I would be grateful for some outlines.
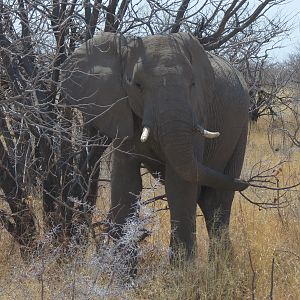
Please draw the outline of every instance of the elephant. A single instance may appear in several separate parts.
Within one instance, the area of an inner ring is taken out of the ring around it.
[[[233,66],[223,59],[211,53],[206,52],[195,36],[189,33],[179,33],[141,37],[126,36],[116,33],[103,32],[98,34],[80,46],[65,62],[62,68],[61,90],[67,103],[79,107],[92,125],[114,140],[114,148],[111,179],[111,206],[108,219],[115,225],[115,237],[122,237],[122,229],[127,219],[135,213],[137,199],[142,190],[141,166],[147,168],[152,175],[159,174],[165,187],[170,214],[171,230],[170,245],[171,261],[183,249],[186,258],[192,257],[196,246],[195,237],[196,209],[198,204],[203,213],[210,240],[220,237],[221,232],[228,230],[231,208],[235,191],[242,191],[249,186],[248,182],[239,178],[243,162],[247,140],[249,99],[248,89],[242,76]]]

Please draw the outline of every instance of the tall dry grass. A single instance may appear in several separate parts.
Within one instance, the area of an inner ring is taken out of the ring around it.
[[[235,254],[231,256],[221,251],[218,257],[213,261],[208,261],[207,253],[208,247],[208,238],[201,211],[198,212],[197,223],[197,237],[198,249],[195,261],[175,267],[170,267],[168,260],[168,244],[170,231],[168,210],[163,210],[153,216],[152,208],[164,208],[165,202],[156,203],[142,213],[147,221],[139,225],[146,227],[154,232],[140,246],[138,276],[134,282],[122,281],[122,276],[126,277],[121,261],[122,257],[118,258],[112,246],[95,251],[95,246],[92,241],[87,245],[78,249],[74,246],[74,255],[69,255],[63,260],[59,258],[64,250],[51,247],[51,236],[44,237],[43,246],[32,260],[26,263],[22,262],[18,253],[18,248],[3,229],[0,234],[0,299],[300,299],[300,194],[295,192],[285,195],[289,204],[285,208],[265,210],[251,204],[237,194],[233,205],[230,232]],[[281,182],[294,182],[300,175],[300,151],[282,142],[280,136],[275,137],[273,151],[268,143],[267,134],[267,122],[262,121],[251,128],[243,173],[246,177],[251,167],[260,160],[266,161],[270,164],[275,164],[283,157],[290,159],[281,170],[279,177]],[[274,192],[265,190],[258,193],[252,188],[246,191],[248,198],[275,202]],[[164,192],[152,178],[146,178],[144,184],[151,188],[144,190],[143,198],[146,199]],[[102,186],[99,206],[101,214],[108,208],[109,186]]]
[[[150,284],[145,286],[139,293],[140,299],[279,299],[300,299],[300,190],[286,194],[283,200],[287,201],[287,207],[278,209],[263,209],[248,203],[241,195],[236,194],[233,207],[230,228],[230,235],[233,243],[235,255],[233,259],[223,253],[213,262],[208,262],[207,256],[208,244],[208,239],[203,219],[200,215],[197,220],[198,240],[198,259],[187,267],[180,269],[169,269],[166,264],[158,268],[154,266],[161,266],[156,260],[153,267],[153,277]],[[289,142],[278,133],[272,137],[273,144],[271,150],[267,135],[269,120],[261,120],[259,123],[251,126],[243,174],[246,178],[253,165],[260,161],[269,165],[275,165],[281,160],[287,160],[278,176],[281,184],[294,184],[300,177],[300,151],[292,146]],[[263,190],[259,191],[251,187],[246,193],[249,198],[256,201],[272,202],[278,200],[276,191]],[[169,227],[165,227],[164,233],[158,232],[153,242],[161,241],[166,242],[169,235]],[[161,224],[165,224],[169,220],[168,212],[161,216]]]

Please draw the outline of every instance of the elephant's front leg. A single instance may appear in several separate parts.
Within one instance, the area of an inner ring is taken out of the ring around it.
[[[111,179],[111,206],[109,214],[109,220],[115,227],[111,234],[117,238],[122,235],[123,227],[129,217],[133,217],[136,212],[136,206],[138,198],[142,190],[142,182],[140,172],[140,163],[134,156],[129,154],[124,151],[115,150],[113,154],[113,159]]]
[[[183,254],[185,258],[190,258],[194,252],[196,244],[196,222],[197,190],[197,186],[195,183],[187,182],[171,168],[168,164],[166,167],[166,175],[165,186],[170,210],[171,228],[171,235],[170,242],[171,254],[170,258],[173,263]]]
[[[118,249],[121,253],[124,265],[128,267],[128,272],[130,276],[135,276],[137,271],[136,267],[137,265],[137,245],[134,239],[130,240],[126,239],[123,243],[122,238],[124,234],[124,226],[128,218],[133,218],[137,217],[137,201],[142,189],[142,182],[140,172],[140,164],[138,160],[129,154],[115,150],[113,156],[113,161],[111,179],[111,206],[109,214],[109,220],[111,224],[110,229],[110,236],[116,239],[116,241],[119,245]]]

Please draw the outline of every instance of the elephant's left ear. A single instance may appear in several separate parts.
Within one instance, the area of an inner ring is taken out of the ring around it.
[[[175,35],[182,47],[183,51],[190,62],[192,66],[193,75],[194,79],[195,92],[194,93],[195,97],[193,105],[194,105],[200,113],[200,115],[206,115],[200,112],[202,111],[208,111],[208,107],[212,103],[211,99],[215,98],[215,77],[213,68],[206,52],[196,37],[189,33],[179,33]]]

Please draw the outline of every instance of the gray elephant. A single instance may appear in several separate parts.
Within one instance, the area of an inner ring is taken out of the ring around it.
[[[135,210],[137,198],[142,189],[140,169],[142,164],[153,174],[159,173],[165,186],[170,211],[172,232],[170,244],[173,253],[177,253],[179,248],[183,247],[188,258],[192,253],[195,245],[195,222],[197,203],[203,212],[210,238],[218,237],[222,231],[228,228],[232,203],[235,191],[241,191],[247,188],[247,182],[239,179],[244,157],[247,135],[249,98],[245,82],[238,71],[222,59],[206,52],[195,37],[187,33],[149,36],[144,38],[128,37],[111,33],[101,33],[78,48],[65,63],[63,67],[61,87],[68,103],[81,106],[91,122],[103,133],[115,140],[111,184],[111,204],[110,217],[118,229],[117,237],[122,233],[122,225]]]

